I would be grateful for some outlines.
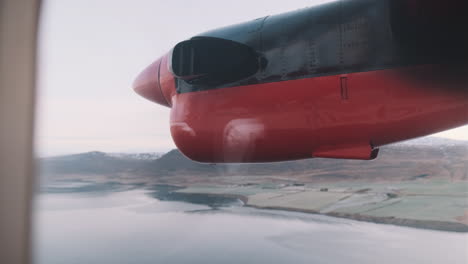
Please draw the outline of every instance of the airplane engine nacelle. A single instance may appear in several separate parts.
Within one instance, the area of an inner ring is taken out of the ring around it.
[[[136,92],[154,102],[171,108],[171,134],[176,145],[188,157],[199,162],[262,162],[281,161],[316,157],[370,160],[377,156],[379,146],[434,133],[468,123],[468,100],[467,31],[461,28],[460,17],[455,17],[467,4],[463,1],[442,2],[415,0],[342,0],[279,15],[266,17],[204,33],[179,43],[167,54],[144,70],[133,84]]]

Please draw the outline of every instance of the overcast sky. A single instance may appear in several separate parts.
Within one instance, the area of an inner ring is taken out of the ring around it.
[[[278,1],[274,0],[241,0],[231,1],[209,0],[184,1],[180,0],[136,0],[132,1],[104,0],[45,0],[42,7],[39,43],[39,79],[37,131],[37,151],[39,155],[44,156],[99,150],[109,152],[119,152],[166,151],[175,147],[170,136],[169,127],[169,109],[152,103],[136,95],[131,88],[131,83],[140,71],[179,42],[201,32],[218,27],[329,1],[299,0]],[[468,126],[443,133],[437,136],[468,140]]]

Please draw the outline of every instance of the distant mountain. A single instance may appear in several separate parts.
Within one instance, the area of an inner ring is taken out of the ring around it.
[[[159,152],[149,152],[147,153],[107,153],[107,155],[113,157],[122,159],[126,159],[145,160],[155,160],[165,155],[165,153]]]
[[[93,151],[85,153],[61,156],[41,159],[40,165],[42,172],[50,174],[107,174],[128,171],[134,171],[144,166],[151,160],[133,158],[132,155],[126,156],[117,155],[104,153],[104,152]]]
[[[44,174],[65,177],[69,175],[88,175],[92,174],[107,175],[129,174],[137,176],[154,177],[181,176],[208,176],[213,177],[235,175],[256,176],[260,175],[289,176],[299,177],[305,181],[329,181],[352,180],[410,180],[428,177],[456,180],[468,180],[468,142],[433,138],[425,138],[382,147],[378,158],[373,161],[365,161],[322,159],[312,159],[275,163],[251,164],[204,164],[191,161],[177,150],[173,150],[159,157],[157,154],[109,154],[101,152],[93,152],[41,159],[41,167]]]
[[[429,146],[460,146],[464,145],[468,146],[468,141],[443,138],[437,137],[421,137],[423,138],[419,138],[402,142],[393,145],[417,145],[422,146],[420,145]]]

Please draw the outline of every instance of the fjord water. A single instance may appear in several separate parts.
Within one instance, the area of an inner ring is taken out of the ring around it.
[[[468,264],[468,234],[434,231],[368,223],[308,214],[258,209],[243,207],[239,200],[197,196],[180,197],[171,195],[171,191],[164,187],[151,190],[134,188],[126,189],[103,187],[79,183],[52,188],[38,195],[36,200],[34,252],[37,264],[69,263],[105,264],[130,263],[162,263],[357,263],[361,264],[372,263],[457,263]]]

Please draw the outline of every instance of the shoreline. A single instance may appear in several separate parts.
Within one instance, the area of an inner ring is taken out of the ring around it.
[[[412,219],[396,217],[381,217],[361,214],[332,212],[322,213],[316,210],[312,210],[303,208],[298,208],[283,206],[263,206],[249,203],[249,198],[245,195],[225,193],[214,193],[192,192],[185,192],[188,194],[203,195],[215,197],[233,198],[241,200],[243,202],[243,206],[257,209],[270,210],[274,210],[290,212],[297,212],[309,214],[313,214],[358,221],[380,224],[393,225],[427,230],[462,233],[468,233],[468,225],[461,223],[443,221]]]
[[[429,230],[463,233],[468,233],[468,226],[461,223],[427,220],[407,219],[403,218],[389,217],[378,217],[366,215],[358,214],[333,213],[321,213],[316,211],[304,209],[293,208],[272,206],[264,207],[246,204],[245,206],[260,209],[276,210],[292,212],[299,212],[303,213],[321,215],[352,220],[371,223],[392,225],[415,228]]]

